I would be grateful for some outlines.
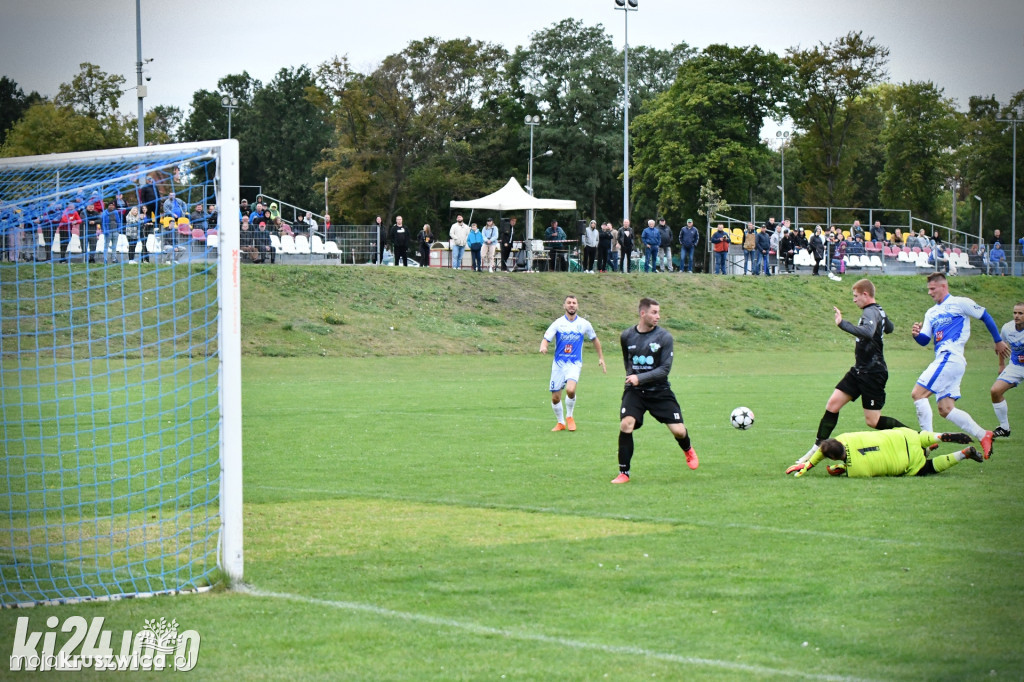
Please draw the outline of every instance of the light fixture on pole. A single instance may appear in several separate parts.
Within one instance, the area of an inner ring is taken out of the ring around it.
[[[983,201],[980,196],[975,194],[974,197],[979,203],[979,248],[984,244],[983,237]]]
[[[1015,116],[1012,118],[996,118],[997,122],[1011,123],[1013,127],[1012,158],[1012,179],[1011,204],[1011,274],[1016,274],[1015,258],[1017,250],[1017,240],[1015,227],[1016,205],[1016,188],[1017,184],[1016,173],[1017,162],[1016,161],[1016,127],[1018,123],[1024,122],[1024,119],[1020,119]]]
[[[624,129],[623,170],[623,220],[629,220],[629,85],[628,52],[629,48],[628,37],[628,19],[629,11],[638,11],[638,0],[615,0],[615,9],[624,11],[625,34],[624,47],[624,80],[623,103]]]
[[[530,132],[530,157],[528,165],[527,184],[526,188],[532,197],[534,193],[533,186],[533,175],[532,171],[534,158],[533,153],[533,145],[534,127],[540,124],[540,119],[539,115],[527,115],[524,120],[525,124],[529,126]],[[533,209],[529,209],[527,215],[527,239],[532,240],[534,236],[533,223]]]
[[[232,113],[234,109],[239,107],[239,102],[238,98],[232,96],[224,95],[221,100],[222,106],[228,110],[228,139],[232,138],[231,127]]]
[[[780,221],[784,223],[786,206],[785,195],[785,167],[784,162],[786,145],[791,135],[791,131],[784,131],[780,130],[776,132],[776,137],[780,144],[781,158],[781,184],[779,188],[781,191],[781,214]]]

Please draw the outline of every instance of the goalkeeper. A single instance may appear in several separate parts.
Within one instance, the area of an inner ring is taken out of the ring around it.
[[[966,444],[971,441],[971,437],[962,433],[947,433],[937,434],[926,431],[918,432],[910,428],[902,427],[888,430],[846,433],[823,441],[807,462],[794,464],[787,469],[786,473],[801,476],[825,458],[837,463],[827,467],[828,474],[855,477],[870,477],[916,475],[921,476],[939,473],[966,459],[983,462],[982,455],[973,447],[968,447],[958,452],[926,458],[926,451],[936,448],[940,442]]]

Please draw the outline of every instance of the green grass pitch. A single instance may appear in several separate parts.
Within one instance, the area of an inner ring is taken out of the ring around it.
[[[576,433],[550,433],[554,421],[546,391],[551,355],[366,358],[244,358],[243,367],[246,586],[213,594],[0,612],[0,641],[12,642],[16,616],[105,616],[108,630],[138,630],[145,619],[164,617],[203,635],[196,679],[296,680],[893,679],[904,680],[1021,679],[1024,675],[1023,396],[1008,393],[1016,433],[984,464],[967,461],[936,477],[856,481],[828,477],[821,467],[796,480],[782,473],[811,443],[825,400],[853,357],[847,349],[819,354],[767,348],[750,352],[678,353],[671,378],[702,464],[690,472],[665,427],[651,420],[637,433],[632,483],[615,487],[617,416],[623,373],[616,339],[603,335],[610,373],[602,376],[588,343],[578,396]],[[973,343],[961,406],[986,426],[995,424],[987,392],[995,371],[988,343]],[[915,425],[909,392],[930,351],[891,351],[887,413]],[[758,422],[745,433],[729,427],[729,411],[740,404],[753,408]],[[864,428],[859,404],[844,408],[837,432]],[[936,415],[936,429],[955,428]]]

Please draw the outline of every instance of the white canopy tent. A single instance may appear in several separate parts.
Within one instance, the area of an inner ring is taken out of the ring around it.
[[[504,187],[493,193],[477,199],[465,201],[450,201],[450,208],[484,209],[501,211],[524,210],[576,210],[576,204],[574,200],[543,199],[532,196],[524,190],[513,176]]]

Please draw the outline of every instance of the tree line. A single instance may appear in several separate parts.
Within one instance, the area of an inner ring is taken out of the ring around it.
[[[622,216],[623,56],[603,26],[566,19],[532,34],[529,45],[513,49],[478,40],[416,39],[365,74],[354,69],[347,58],[339,55],[319,65],[282,68],[268,84],[245,73],[222,76],[215,91],[196,90],[187,114],[175,107],[156,106],[145,113],[146,140],[158,143],[226,138],[229,112],[220,103],[225,93],[240,102],[232,114],[232,134],[240,142],[241,182],[306,208],[328,206],[334,224],[369,224],[376,215],[444,226],[450,222],[449,200],[474,198],[499,188],[513,175],[526,185],[531,133],[523,117],[540,115],[534,134],[534,155],[554,151],[533,161],[536,195],[577,200],[579,217],[616,220]],[[630,47],[630,214],[637,219],[664,215],[676,226],[706,210],[707,195],[733,203],[779,205],[783,151],[774,139],[762,139],[763,120],[787,121],[794,133],[784,140],[786,203],[791,206],[885,207],[912,211],[918,217],[949,225],[957,193],[959,228],[977,232],[977,195],[983,197],[985,231],[1010,227],[1012,130],[996,119],[1020,116],[1024,89],[1003,104],[991,95],[972,96],[964,112],[933,82],[890,83],[887,79],[888,49],[857,31],[828,42],[775,54],[760,48],[713,45],[699,51],[682,42],[669,49]],[[116,110],[126,80],[88,63],[51,100],[22,90],[7,76],[0,78],[0,156],[15,156],[135,145],[137,120]]]

